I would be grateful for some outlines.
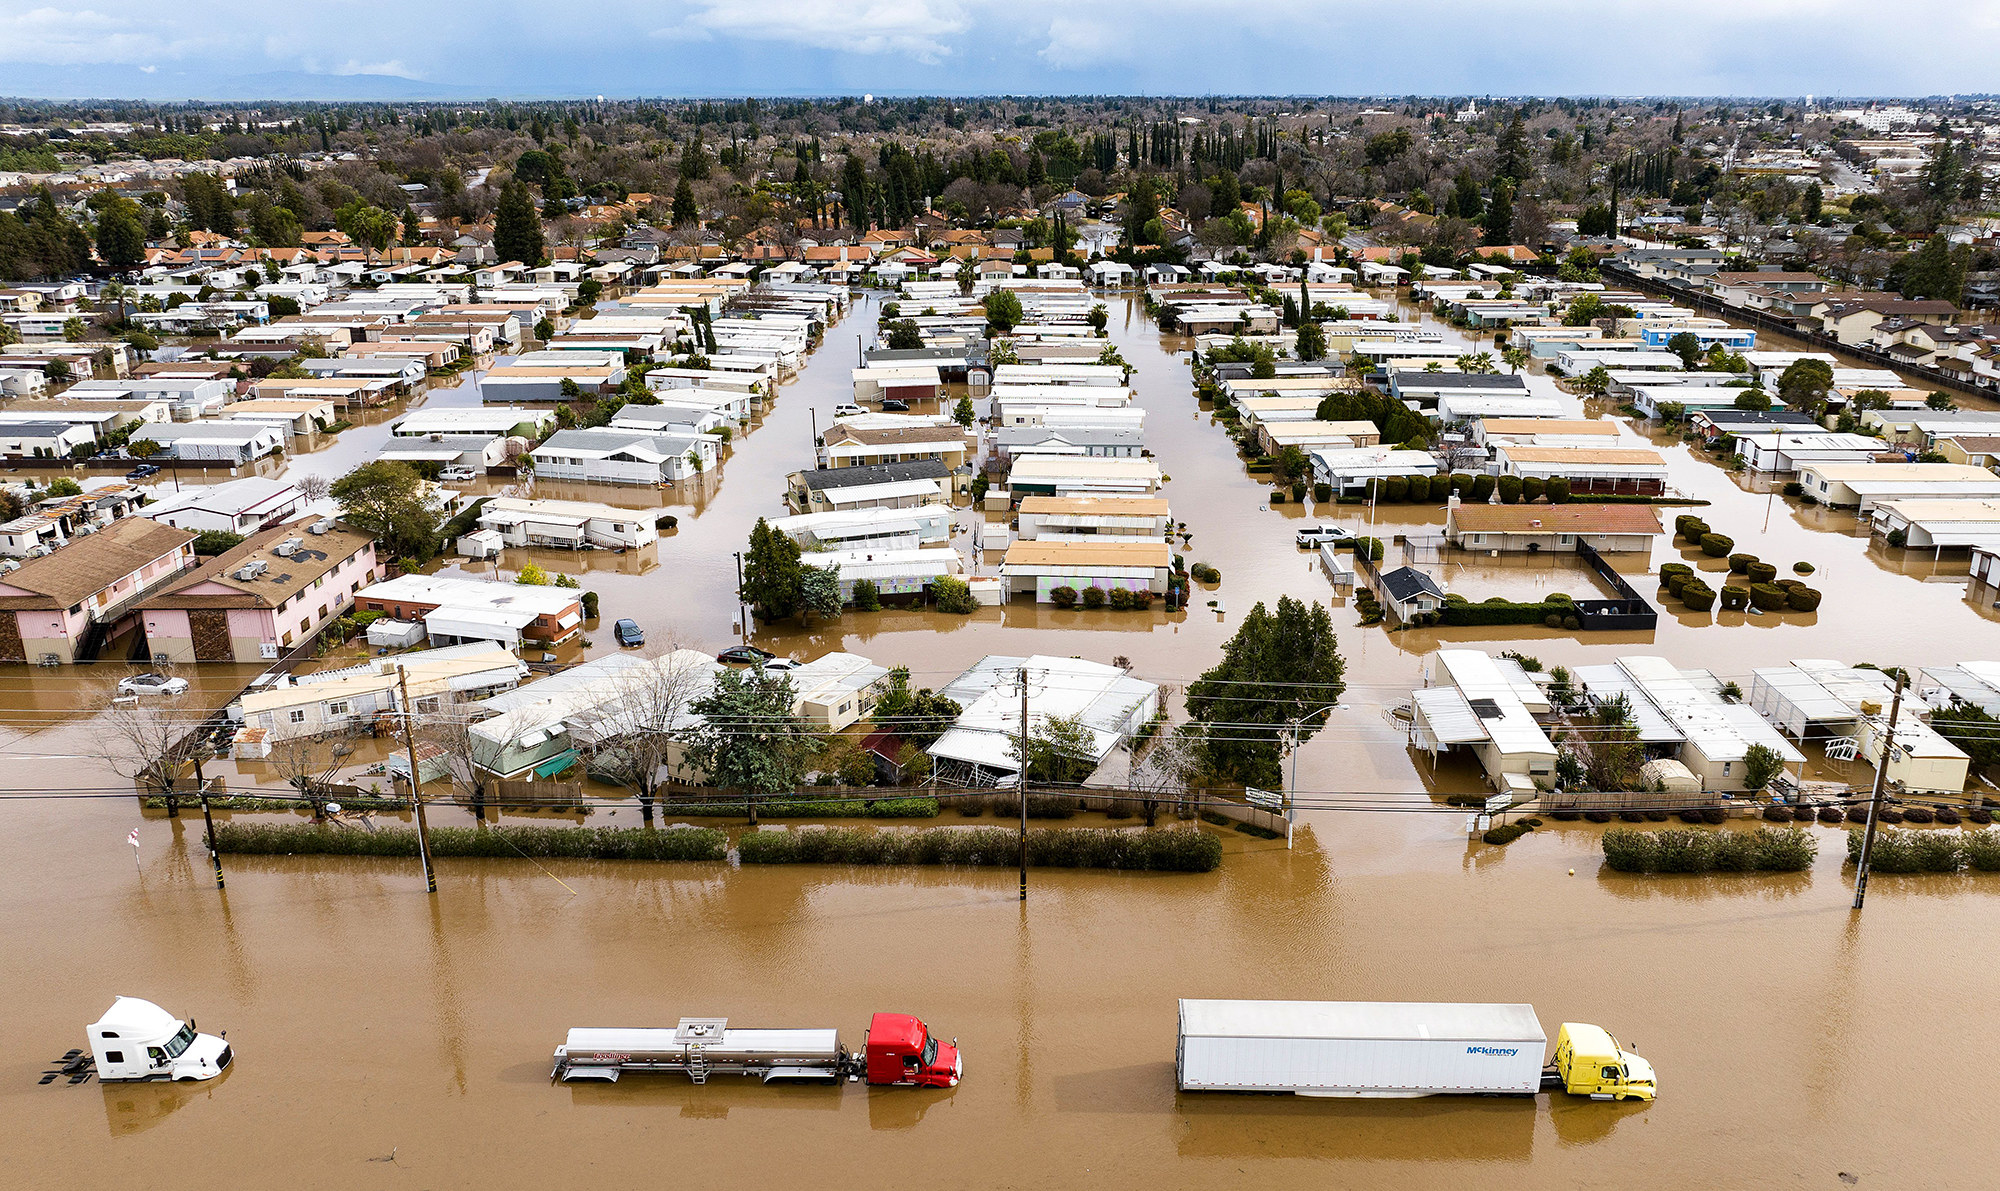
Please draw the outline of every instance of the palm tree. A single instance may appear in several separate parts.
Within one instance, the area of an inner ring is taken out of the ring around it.
[[[1517,347],[1510,347],[1503,350],[1502,357],[1513,373],[1518,373],[1521,367],[1527,364],[1530,359],[1530,354],[1527,350]]]
[[[118,320],[122,325],[126,320],[126,304],[131,292],[130,288],[122,282],[112,280],[105,283],[100,290],[100,298],[104,301],[115,301],[118,305]]]

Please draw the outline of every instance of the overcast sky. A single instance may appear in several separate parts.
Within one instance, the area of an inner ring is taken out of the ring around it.
[[[0,95],[129,97],[467,94],[481,96],[828,94],[1549,94],[1918,95],[2000,90],[2000,0],[1684,0],[1676,6],[1621,0],[1303,0],[1276,4],[1221,0],[619,0],[602,3],[413,0],[300,3],[266,0],[86,0],[75,6],[0,0]]]

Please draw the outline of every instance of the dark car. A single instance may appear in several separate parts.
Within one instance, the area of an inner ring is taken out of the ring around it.
[[[645,639],[643,631],[635,621],[629,618],[618,620],[614,626],[614,635],[621,646],[631,647],[644,645]]]
[[[738,645],[727,648],[716,655],[719,663],[731,664],[760,665],[775,655],[751,645]]]
[[[159,474],[161,469],[157,465],[147,464],[140,464],[127,473],[126,478],[133,481],[142,480]]]
[[[907,402],[895,399],[884,399],[881,403],[881,409],[885,412],[908,412],[910,407]]]

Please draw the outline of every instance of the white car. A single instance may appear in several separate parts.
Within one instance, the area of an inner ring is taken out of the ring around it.
[[[773,657],[764,662],[762,668],[766,674],[779,674],[798,669],[803,664],[793,658],[785,657]]]
[[[1306,527],[1298,530],[1295,535],[1296,544],[1304,548],[1334,542],[1344,541],[1352,536],[1351,532],[1341,527],[1323,525]]]
[[[177,696],[187,692],[190,685],[186,679],[151,673],[146,673],[123,679],[117,684],[117,691],[120,696],[163,695]]]

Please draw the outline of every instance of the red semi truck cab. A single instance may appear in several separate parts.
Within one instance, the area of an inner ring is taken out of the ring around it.
[[[945,1043],[930,1035],[925,1022],[909,1014],[875,1013],[864,1042],[867,1082],[871,1085],[896,1085],[947,1088],[955,1086],[962,1076],[962,1058],[955,1042]]]

